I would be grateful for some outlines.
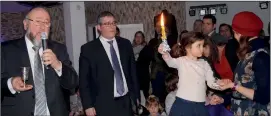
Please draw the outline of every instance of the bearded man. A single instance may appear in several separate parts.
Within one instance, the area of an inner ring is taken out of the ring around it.
[[[68,116],[69,112],[69,98],[70,94],[74,93],[76,88],[78,88],[78,77],[74,69],[71,64],[65,45],[60,44],[49,40],[47,40],[48,49],[43,49],[41,46],[41,33],[44,33],[48,37],[51,24],[51,20],[48,12],[44,8],[38,7],[32,9],[23,20],[24,28],[27,32],[23,38],[9,41],[2,43],[1,52],[1,92],[2,90],[1,99],[1,115],[6,116],[28,116],[32,115],[47,116]],[[24,82],[22,79],[22,67],[28,67],[29,69],[28,80]]]

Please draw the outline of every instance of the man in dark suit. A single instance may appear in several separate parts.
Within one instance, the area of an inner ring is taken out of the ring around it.
[[[210,14],[208,14],[204,16],[203,19],[202,30],[203,34],[207,35],[211,37],[216,34],[215,30],[216,28],[216,24],[217,20],[216,17]]]
[[[44,32],[48,35],[51,20],[48,12],[43,8],[39,7],[31,10],[27,15],[23,22],[26,33],[23,38],[2,43],[1,57],[1,89],[2,93],[1,112],[2,116],[27,116],[36,115],[67,116],[69,113],[69,97],[71,93],[74,93],[78,85],[78,77],[72,66],[65,46],[56,42],[48,41],[48,49],[44,50],[41,47],[41,33]],[[21,67],[30,67],[28,79],[26,82],[26,86],[24,89],[24,83],[21,77]]]
[[[129,40],[125,39],[115,36],[116,32],[116,23],[114,15],[107,11],[103,11],[98,17],[97,24],[98,22],[97,28],[102,33],[100,37],[92,41],[85,44],[81,47],[81,52],[79,60],[79,81],[80,85],[79,89],[83,107],[85,111],[88,116],[132,116],[131,102],[138,104],[139,95],[139,91],[138,82],[136,74],[135,58],[134,57],[132,46]]]

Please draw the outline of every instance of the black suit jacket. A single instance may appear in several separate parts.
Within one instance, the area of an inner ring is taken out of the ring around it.
[[[107,112],[109,115],[113,106],[114,107],[115,100],[114,99],[114,72],[109,59],[103,46],[99,38],[92,41],[85,44],[81,47],[81,51],[79,61],[79,81],[80,85],[79,89],[82,102],[83,108],[86,109],[93,107],[96,109],[96,113],[99,115],[100,112]],[[122,67],[126,80],[128,88],[128,94],[131,99],[135,102],[139,97],[140,93],[139,92],[138,82],[136,74],[136,69],[134,56],[132,46],[129,40],[119,37],[115,37],[118,45],[121,63]],[[113,114],[116,115],[118,114]]]
[[[31,67],[28,53],[26,43],[24,38],[20,38],[22,39],[13,40],[0,44],[2,45],[1,50],[1,81],[1,89],[2,93],[1,98],[2,102],[1,103],[1,116],[29,116],[34,114],[35,100],[35,93],[34,88],[28,91],[12,94],[8,88],[7,84],[7,80],[11,77],[20,76],[20,71],[21,73],[20,67]],[[78,85],[78,77],[75,71],[71,65],[67,51],[65,46],[61,44],[54,42],[48,40],[48,48],[52,50],[56,55],[58,59],[62,62],[62,76],[60,77],[58,76],[53,68],[49,66],[49,69],[44,69],[45,73],[45,88],[47,100],[47,105],[51,116],[67,116],[69,113],[70,104],[69,103],[69,98],[70,94],[74,93],[75,89]],[[30,70],[29,79],[25,82],[34,86],[31,68]]]

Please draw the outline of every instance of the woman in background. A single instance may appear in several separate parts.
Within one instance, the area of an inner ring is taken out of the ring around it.
[[[224,53],[225,51],[224,55],[227,59],[233,73],[234,71],[236,66],[239,60],[236,51],[237,53],[237,50],[239,46],[238,40],[234,39],[234,33],[232,29],[231,25],[224,23],[219,26],[219,35],[223,36],[223,37],[227,38],[228,41],[227,41],[226,45],[225,45],[219,47],[223,47],[224,46],[225,48],[224,49]]]
[[[139,56],[140,51],[143,49],[146,44],[145,37],[142,31],[137,31],[135,34],[133,42],[133,49],[136,62]]]
[[[219,34],[225,37],[230,40],[231,39],[235,38],[233,37],[234,35],[234,33],[231,26],[228,24],[224,23],[220,25],[219,28]]]
[[[218,34],[216,36],[215,34],[212,38],[217,48],[217,55],[218,55],[216,59],[217,60],[212,61],[215,69],[221,78],[222,79],[231,79],[229,80],[233,81],[233,70],[235,70],[231,68],[230,64],[226,55],[226,44],[228,43],[228,39],[223,36],[222,36]]]
[[[149,86],[150,80],[146,74],[150,74],[149,73],[145,71],[150,71],[148,70],[144,70],[144,66],[142,69],[142,65],[145,65],[145,62],[144,62],[146,59],[143,54],[140,59],[139,57],[140,53],[143,48],[144,48],[147,43],[146,44],[144,33],[141,31],[137,31],[134,36],[134,39],[132,44],[133,46],[133,50],[136,62],[137,71],[137,75],[139,79],[140,90],[143,91],[144,98],[142,98],[142,92],[140,92],[141,96],[141,101],[144,102],[145,100],[149,95]],[[143,53],[144,55],[144,50]],[[138,60],[139,59],[141,60]]]

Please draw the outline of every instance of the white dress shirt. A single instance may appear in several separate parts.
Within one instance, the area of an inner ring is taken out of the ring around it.
[[[214,30],[212,31],[208,34],[208,36],[212,36],[212,35],[215,31]]]
[[[25,36],[25,39],[28,53],[30,61],[31,67],[34,67],[34,62],[35,52],[32,47],[34,46],[32,42]],[[11,83],[11,78],[9,78],[7,82],[8,86],[9,89],[12,94],[15,94],[16,92],[13,87]],[[61,70],[56,70],[55,68],[55,70],[59,77],[62,75],[62,67],[61,65]],[[41,57],[43,53],[43,48],[42,47],[39,49],[39,53]],[[32,69],[33,81],[35,81],[35,79],[34,68],[30,68]],[[46,108],[47,112],[46,110],[47,115],[50,115],[50,113],[46,102],[46,106],[47,110]],[[42,67],[43,69],[43,74],[44,72],[44,67]],[[42,64],[43,66],[43,61]]]
[[[176,96],[183,99],[196,102],[205,102],[206,98],[206,88],[207,90],[206,84],[206,80],[208,86],[213,89],[219,90],[219,89],[216,85],[216,80],[213,75],[213,72],[210,66],[207,62],[202,59],[194,60],[190,59],[185,56],[177,58],[173,58],[169,55],[168,54],[169,58],[164,58],[165,61],[169,67],[176,68],[178,71],[179,80],[178,83],[178,88]]]
[[[110,61],[112,66],[113,66],[112,61],[110,50],[110,43],[109,45],[108,41],[112,41],[113,39],[113,46],[116,52],[116,54],[118,58],[119,64],[121,69],[121,73],[123,78],[124,90],[124,92],[121,96],[118,92],[117,94],[116,84],[116,80],[114,75],[114,97],[119,97],[123,96],[127,94],[128,90],[126,79],[124,74],[123,71],[120,59],[119,51],[116,39],[114,38],[111,40],[105,38],[101,36],[100,35],[100,40],[103,46]]]

